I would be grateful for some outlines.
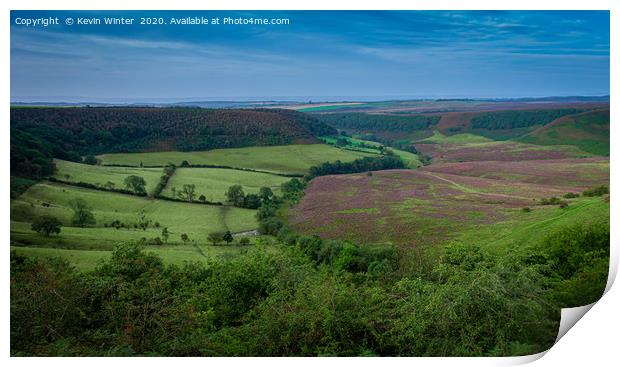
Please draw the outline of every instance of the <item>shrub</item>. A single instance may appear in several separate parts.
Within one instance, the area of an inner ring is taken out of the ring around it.
[[[523,207],[525,208],[522,208],[522,212],[528,213],[532,211],[531,208],[527,207]]]
[[[225,234],[220,232],[213,232],[208,235],[208,239],[214,246],[217,245],[223,241],[224,241]]]
[[[147,246],[148,245],[160,246],[163,245],[163,241],[158,237],[154,237],[156,238],[148,239],[146,242]]]
[[[52,216],[45,215],[36,218],[31,225],[31,229],[46,236],[50,236],[52,234],[58,234],[61,232],[61,228],[62,224],[57,218]]]
[[[271,217],[264,220],[262,220],[259,224],[259,232],[262,234],[275,235],[273,236],[277,235],[278,231],[283,227],[284,223],[279,219],[275,217]]]
[[[242,245],[249,245],[250,243],[250,239],[247,237],[243,237],[239,240],[239,244]]]
[[[609,194],[609,189],[607,186],[603,185],[598,187],[587,190],[582,193],[584,197],[590,197],[601,196],[607,194]]]
[[[567,199],[578,198],[580,195],[577,193],[570,192],[565,194],[564,193],[563,198]]]
[[[540,205],[557,205],[561,204],[561,200],[559,198],[555,197],[550,197],[552,198],[544,198],[540,199]]]

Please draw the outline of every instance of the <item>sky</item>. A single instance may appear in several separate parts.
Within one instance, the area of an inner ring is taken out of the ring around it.
[[[493,98],[598,95],[608,95],[610,86],[609,63],[610,24],[608,11],[249,11],[11,11],[11,101],[115,102],[213,100],[322,100],[327,101],[426,98]],[[218,18],[286,18],[289,25],[227,25],[221,24],[195,25],[139,25],[140,17],[161,17],[169,24],[172,18],[194,17]],[[77,25],[77,18],[134,17],[134,25]],[[22,19],[59,17],[59,25],[25,27]],[[72,25],[65,24],[68,17],[75,21]]]

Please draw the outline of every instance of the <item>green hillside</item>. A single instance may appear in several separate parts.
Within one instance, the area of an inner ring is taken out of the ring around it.
[[[610,112],[608,109],[588,112],[576,115],[563,117],[520,138],[517,140],[527,143],[543,145],[573,145],[578,147],[582,150],[593,154],[602,155],[609,155],[610,147]]]

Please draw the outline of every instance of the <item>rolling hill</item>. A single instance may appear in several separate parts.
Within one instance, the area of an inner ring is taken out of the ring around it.
[[[540,145],[573,145],[578,147],[582,150],[597,155],[609,155],[610,147],[610,113],[609,109],[602,109],[559,118],[548,124],[539,128],[520,138],[518,140],[522,142]]]

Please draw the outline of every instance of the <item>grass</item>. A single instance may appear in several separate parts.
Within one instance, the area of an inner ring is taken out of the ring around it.
[[[29,231],[14,222],[30,223],[36,216],[45,214],[55,216],[66,226],[70,225],[72,213],[68,203],[75,198],[82,198],[91,206],[97,223],[94,228],[63,228],[59,237],[63,242],[79,244],[108,243],[144,237],[151,238],[160,236],[161,228],[144,231],[131,229],[121,229],[105,228],[103,223],[110,223],[115,220],[119,220],[131,228],[139,220],[139,213],[143,212],[153,223],[158,222],[161,227],[168,227],[171,234],[170,241],[180,242],[180,233],[187,233],[190,238],[202,242],[206,242],[207,235],[212,232],[229,230],[235,232],[257,229],[254,210],[223,206],[214,206],[149,199],[128,195],[86,189],[54,183],[43,182],[33,186],[17,199],[11,201],[12,236],[23,241],[27,240],[36,242],[36,233],[30,231],[31,237],[26,236]]]
[[[189,245],[179,245],[147,246],[146,251],[154,253],[161,257],[164,262],[169,264],[182,265],[187,262],[205,262],[219,258],[224,258],[237,255],[252,247],[250,246],[229,245],[223,246],[199,245],[187,244]],[[111,251],[107,250],[87,250],[41,247],[31,247],[11,246],[11,250],[19,254],[26,256],[42,258],[63,258],[81,270],[91,270],[102,263],[105,260],[111,258]],[[268,251],[274,251],[274,248],[269,247]]]
[[[347,140],[349,144],[345,147],[348,149],[353,149],[361,152],[375,154],[379,154],[380,152],[379,148],[382,144],[372,141],[348,137],[340,137]],[[419,159],[418,155],[413,153],[391,147],[388,148],[390,149],[404,161],[408,168],[418,168],[423,166],[422,162]],[[328,144],[336,145],[337,137],[322,137],[320,138]],[[377,149],[361,147],[362,143],[363,145],[376,147]]]
[[[185,160],[194,165],[219,165],[240,168],[244,168],[279,173],[290,173],[305,174],[310,167],[328,161],[351,161],[369,155],[361,152],[343,150],[324,144],[309,144],[307,145],[293,145],[219,149],[196,152],[181,152],[177,151],[145,153],[124,153],[106,154],[98,156],[103,164],[115,164],[137,166],[141,163],[146,166],[162,166],[170,162],[178,165]]]
[[[146,189],[149,194],[154,189],[163,173],[162,168],[138,168],[116,167],[109,167],[83,164],[55,159],[54,162],[56,165],[57,170],[54,177],[60,180],[70,182],[83,182],[102,186],[108,182],[112,182],[115,189],[125,189],[124,179],[131,175],[139,176],[144,178],[146,182]]]
[[[526,213],[514,208],[510,213],[511,220],[502,222],[487,226],[481,226],[464,231],[458,236],[457,241],[467,244],[474,244],[485,247],[499,254],[511,251],[523,251],[542,242],[547,235],[565,226],[580,224],[593,223],[599,221],[609,221],[610,211],[610,204],[601,197],[594,198],[571,199],[567,209],[561,209],[556,206],[533,206],[531,212]]]
[[[420,143],[453,144],[476,144],[493,142],[493,140],[485,137],[468,133],[457,134],[448,136],[441,133],[435,130],[432,136],[419,141]]]
[[[586,152],[597,155],[609,156],[610,152],[610,118],[608,109],[603,111],[594,111],[559,119],[552,123],[534,131],[518,140],[525,143],[544,145],[573,145]]]
[[[163,196],[172,197],[172,188],[176,188],[179,192],[184,184],[192,184],[196,185],[196,198],[203,194],[209,202],[222,202],[226,201],[225,192],[232,185],[238,184],[242,186],[246,194],[251,193],[258,193],[261,187],[270,187],[276,194],[279,192],[281,184],[291,179],[289,178],[270,174],[246,171],[228,169],[206,168],[178,168],[162,193]]]

